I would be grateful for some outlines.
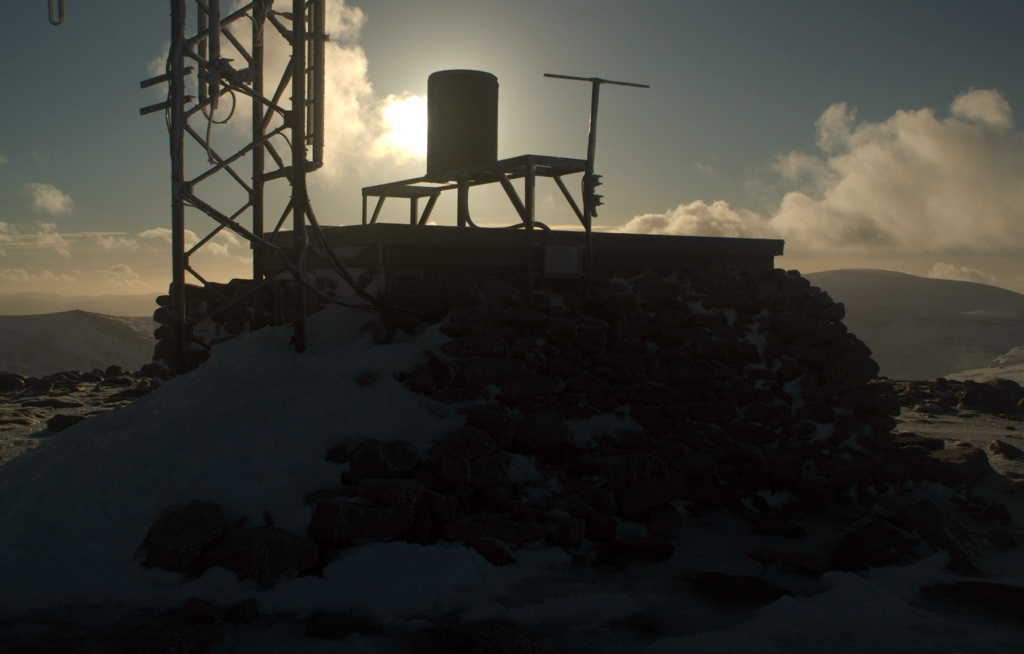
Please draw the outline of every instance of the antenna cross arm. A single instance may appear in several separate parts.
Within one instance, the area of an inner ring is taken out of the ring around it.
[[[650,88],[648,84],[643,84],[610,80],[594,77],[582,77],[557,74],[551,74],[545,73],[544,76],[551,78],[585,81],[600,84],[610,84],[634,87],[643,88]]]

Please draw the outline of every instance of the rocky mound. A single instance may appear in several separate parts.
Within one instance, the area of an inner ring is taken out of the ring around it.
[[[720,271],[665,275],[650,274],[544,290],[528,297],[515,286],[497,278],[461,278],[446,287],[451,307],[441,329],[451,339],[400,376],[408,389],[442,403],[458,403],[466,423],[437,442],[425,455],[404,444],[373,439],[324,453],[339,465],[338,484],[308,496],[313,515],[306,535],[291,534],[271,525],[227,525],[218,506],[199,501],[163,513],[145,541],[146,563],[193,575],[218,564],[267,586],[284,574],[315,574],[341,550],[372,540],[397,539],[426,544],[442,540],[466,543],[495,565],[515,564],[517,548],[541,543],[562,546],[580,563],[602,565],[664,560],[674,553],[670,535],[690,515],[725,509],[747,518],[756,531],[799,538],[804,530],[792,520],[836,505],[873,519],[870,526],[853,530],[816,569],[848,570],[903,562],[919,555],[918,541],[954,553],[951,565],[969,570],[974,550],[943,509],[894,503],[898,487],[910,480],[937,481],[965,489],[989,472],[983,451],[945,457],[915,443],[893,443],[890,433],[900,409],[893,383],[879,379],[868,348],[842,326],[843,307],[794,272]],[[395,327],[373,322],[365,327],[384,341]]]

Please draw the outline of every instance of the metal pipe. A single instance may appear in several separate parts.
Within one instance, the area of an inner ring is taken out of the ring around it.
[[[291,108],[292,148],[292,181],[293,249],[294,261],[298,275],[305,275],[308,244],[305,227],[306,187],[306,146],[305,139],[306,63],[306,15],[305,0],[293,0],[292,33],[293,37],[291,70],[292,104]],[[298,352],[305,351],[305,324],[307,315],[305,279],[296,279],[293,301],[294,323],[293,345]]]
[[[457,226],[464,227],[471,223],[469,208],[469,195],[470,183],[469,178],[463,175],[458,178],[457,195]]]
[[[525,224],[528,220],[527,211],[514,186],[505,173],[501,171],[496,171],[496,177],[503,189],[519,215],[521,220]]]
[[[599,97],[601,81],[594,79],[592,83],[592,92],[589,128],[586,170],[584,174],[584,186],[585,190],[583,200],[584,207],[583,211],[585,220],[584,227],[589,233],[592,223],[592,219],[596,214],[596,206],[594,194],[594,173],[596,153],[597,123],[598,115]]]
[[[427,205],[424,209],[422,214],[419,219],[418,225],[425,225],[429,219],[434,207],[440,195],[434,194],[429,197]]]
[[[170,105],[170,143],[172,166],[171,180],[172,192],[172,282],[171,290],[172,320],[172,373],[181,374],[185,372],[186,307],[185,298],[185,272],[186,268],[184,198],[184,77],[185,0],[171,0],[171,38],[169,99]]]
[[[313,164],[318,168],[323,165],[324,157],[325,89],[325,42],[327,38],[326,29],[326,3],[322,0],[315,0],[313,8],[313,32],[312,37],[313,73],[311,82],[313,98],[312,111],[312,126]]]
[[[64,23],[66,16],[65,0],[58,0],[58,13],[55,17],[54,10],[54,0],[49,0],[49,20],[52,25],[58,26]]]
[[[209,50],[209,66],[207,72],[208,90],[211,101],[211,121],[214,112],[219,106],[219,98],[221,54],[220,41],[221,23],[220,0],[209,0],[209,28],[208,32]]]
[[[254,0],[253,5],[252,48],[252,60],[250,64],[253,91],[251,124],[253,143],[260,143],[252,152],[252,188],[251,193],[252,215],[252,233],[260,238],[264,238],[264,195],[265,149],[264,145],[265,127],[263,119],[263,103],[261,99],[264,91],[263,68],[263,30],[267,10],[262,0]],[[252,245],[252,257],[254,289],[264,284],[265,268],[265,251]],[[267,322],[262,293],[256,293],[253,297],[253,329],[260,328]]]
[[[197,31],[200,36],[200,40],[196,44],[197,53],[200,59],[200,77],[198,85],[199,109],[206,105],[209,97],[208,89],[209,61],[208,53],[209,37],[208,33],[209,23],[209,17],[207,12],[200,4],[197,8]],[[203,65],[203,61],[207,62],[206,66]]]

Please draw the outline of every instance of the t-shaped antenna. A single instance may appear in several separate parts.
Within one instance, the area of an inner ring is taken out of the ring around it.
[[[592,82],[592,95],[586,166],[583,182],[583,211],[585,218],[585,228],[589,232],[591,228],[591,219],[597,216],[597,206],[602,205],[601,196],[594,192],[597,186],[601,184],[599,175],[594,175],[594,166],[596,151],[597,121],[600,85],[609,84],[642,88],[649,88],[649,85],[609,80],[595,77],[581,77],[556,74],[544,74],[545,77]]]

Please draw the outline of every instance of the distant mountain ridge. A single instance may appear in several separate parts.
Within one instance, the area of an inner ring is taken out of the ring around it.
[[[148,317],[152,315],[157,307],[155,295],[149,294],[127,295],[67,296],[51,293],[22,292],[24,293],[0,293],[0,316],[16,316],[49,314],[74,310],[78,310],[111,316]]]
[[[1024,345],[1024,295],[1005,289],[978,283],[927,278],[898,272],[868,269],[848,269],[805,274],[806,278],[846,305],[846,326],[870,347],[881,368],[881,374],[894,379],[930,379],[954,375],[961,371],[988,367],[993,360],[1012,349]]]
[[[116,317],[77,310],[63,312],[39,315],[0,316],[0,371],[12,372],[28,376],[40,376],[68,370],[90,371],[94,369],[104,369],[113,364],[135,372],[151,360],[156,342],[152,334],[157,324],[149,318]]]

